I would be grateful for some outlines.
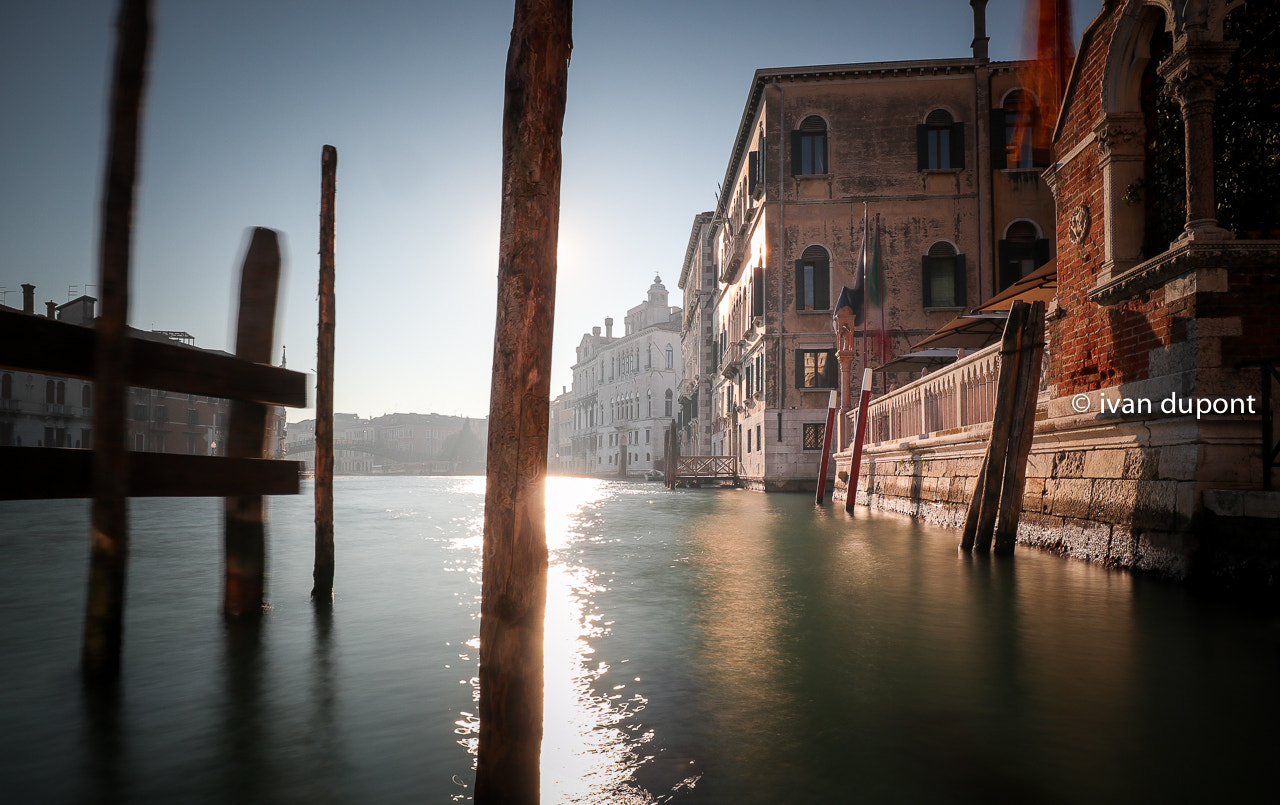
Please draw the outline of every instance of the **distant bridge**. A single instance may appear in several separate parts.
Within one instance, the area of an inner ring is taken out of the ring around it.
[[[739,477],[738,472],[738,461],[736,456],[698,456],[679,456],[676,461],[674,480],[678,482],[727,481],[737,482]]]
[[[363,453],[382,458],[408,463],[423,463],[433,460],[423,455],[397,450],[378,442],[359,440],[334,440],[333,447],[335,451],[342,450]],[[313,453],[315,449],[315,441],[312,439],[304,441],[287,441],[285,445],[287,453],[290,457],[300,454]]]

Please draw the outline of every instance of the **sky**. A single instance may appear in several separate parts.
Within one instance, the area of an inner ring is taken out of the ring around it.
[[[487,416],[495,318],[504,70],[513,12],[512,0],[220,0],[156,0],[131,266],[130,325],[141,329],[188,331],[200,347],[232,351],[239,268],[250,227],[266,226],[282,232],[286,267],[277,327],[276,363],[286,348],[289,369],[313,373],[316,365],[320,158],[325,143],[337,147],[335,409],[368,417],[397,412]],[[789,0],[577,0],[565,122],[552,395],[568,386],[581,334],[642,302],[656,273],[679,306],[678,276],[694,215],[712,208],[756,68],[970,56],[972,13],[967,0]],[[106,112],[116,1],[49,0],[0,6],[0,291],[10,307],[21,307],[21,284],[36,284],[36,311],[95,290]],[[1022,57],[1024,0],[990,0],[986,19],[992,60]],[[1075,39],[1101,7],[1101,0],[1074,0]],[[314,417],[314,409],[296,409],[289,421]]]

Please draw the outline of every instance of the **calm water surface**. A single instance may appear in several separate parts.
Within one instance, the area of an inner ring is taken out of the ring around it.
[[[551,478],[547,494],[552,559],[548,608],[544,796],[545,803],[1039,802],[1274,802],[1280,736],[1280,624],[1236,607],[1199,600],[1174,587],[1030,551],[1001,562],[958,555],[956,533],[890,515],[814,508],[809,497],[726,491],[669,492],[658,486]],[[337,484],[337,601],[331,617],[318,618],[308,602],[312,556],[311,492],[270,501],[270,612],[259,630],[228,630],[220,620],[220,510],[213,500],[138,500],[131,503],[132,541],[122,693],[114,705],[86,701],[77,676],[87,562],[87,505],[79,501],[0,504],[0,800],[24,802],[445,802],[469,800],[473,776],[483,478],[340,478]]]

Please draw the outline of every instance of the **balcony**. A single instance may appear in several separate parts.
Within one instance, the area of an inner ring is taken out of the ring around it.
[[[741,341],[730,344],[722,355],[719,364],[719,369],[723,377],[727,379],[731,379],[737,376],[740,371],[740,363],[743,351],[743,345]]]

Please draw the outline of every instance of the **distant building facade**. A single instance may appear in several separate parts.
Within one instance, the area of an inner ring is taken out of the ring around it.
[[[608,476],[640,476],[665,467],[664,436],[675,423],[677,389],[681,372],[681,308],[669,306],[667,289],[656,275],[644,302],[626,312],[623,336],[613,336],[613,320],[607,317],[603,336],[598,327],[583,336],[578,346],[569,406],[572,411],[572,434],[566,472]]]
[[[678,286],[682,291],[684,303],[681,340],[682,376],[677,395],[679,404],[678,419],[681,455],[712,455],[711,437],[712,381],[716,368],[716,357],[713,346],[714,305],[717,295],[714,227],[712,223],[714,214],[708,210],[695,216],[689,237]]]
[[[389,474],[484,474],[487,433],[487,418],[471,418],[436,414],[396,413],[367,419],[350,413],[334,413],[334,474],[345,475]],[[284,449],[288,459],[304,462],[307,471],[315,472],[315,419],[289,424]]]
[[[973,58],[891,62],[758,70],[753,79],[710,226],[716,285],[703,288],[701,240],[686,253],[686,266],[711,310],[686,308],[686,340],[701,341],[709,314],[712,361],[700,364],[701,376],[682,390],[696,421],[681,428],[686,437],[718,454],[736,456],[748,487],[766,490],[811,490],[816,482],[829,397],[839,381],[831,310],[843,286],[852,286],[864,236],[864,208],[873,229],[878,215],[887,300],[883,324],[891,344],[889,358],[1052,258],[1053,198],[1040,175],[1049,155],[1021,145],[1013,136],[1024,117],[1037,115],[1034,95],[1019,83],[1016,63],[988,61],[985,37],[975,36]],[[857,339],[853,365],[879,366],[879,356]],[[685,346],[692,365],[702,362],[698,346]],[[976,31],[982,31],[981,4],[976,4]]]

